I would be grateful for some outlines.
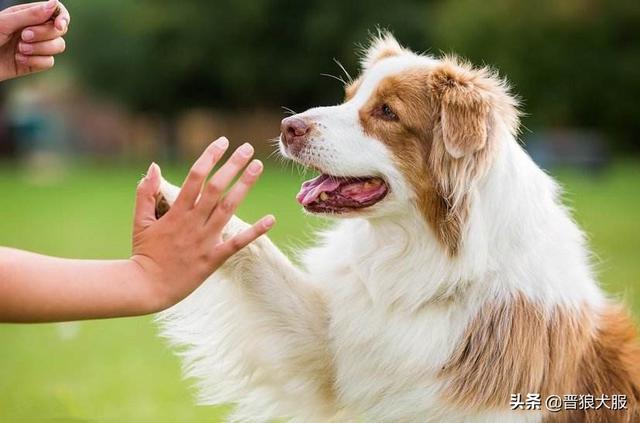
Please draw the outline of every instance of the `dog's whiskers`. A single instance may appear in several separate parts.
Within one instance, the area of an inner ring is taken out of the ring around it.
[[[320,75],[334,79],[340,82],[344,85],[348,85],[348,84],[342,77],[326,73],[321,73]]]
[[[339,67],[344,73],[347,78],[347,83],[344,84],[347,85],[353,82],[353,78],[342,64],[337,58],[333,58],[333,60]]]
[[[290,108],[285,106],[281,106],[281,107],[285,112],[285,114],[294,115],[298,113],[294,111],[294,110]]]

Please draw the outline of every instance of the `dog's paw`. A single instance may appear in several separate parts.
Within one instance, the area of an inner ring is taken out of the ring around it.
[[[171,184],[162,177],[159,190],[156,195],[155,212],[156,218],[160,218],[167,213],[177,198],[180,192],[180,188]],[[234,215],[224,227],[222,235],[224,240],[228,239],[250,227],[250,225]]]
[[[233,215],[229,221],[225,226],[222,235],[224,241],[238,234],[251,227],[252,226],[245,222],[241,219],[234,215]]]
[[[180,191],[180,188],[171,184],[162,177],[159,190],[156,195],[155,212],[156,218],[160,218],[167,213],[175,201]]]

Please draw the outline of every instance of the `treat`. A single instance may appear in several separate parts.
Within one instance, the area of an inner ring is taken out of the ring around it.
[[[61,11],[61,9],[60,5],[58,5],[49,19],[50,20],[55,20],[56,17],[60,15]]]

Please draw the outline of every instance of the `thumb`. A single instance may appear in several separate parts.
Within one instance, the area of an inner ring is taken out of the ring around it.
[[[152,163],[149,168],[146,175],[138,185],[136,192],[136,201],[134,219],[134,231],[142,230],[157,220],[155,216],[155,196],[159,189],[161,177],[161,172],[159,167],[156,163]]]
[[[36,3],[32,6],[23,8],[9,13],[0,13],[0,25],[4,33],[11,34],[28,26],[39,25],[44,23],[51,18],[58,5],[58,0],[47,0],[49,1]]]

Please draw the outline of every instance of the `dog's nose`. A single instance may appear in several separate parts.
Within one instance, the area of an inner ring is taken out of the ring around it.
[[[303,141],[310,130],[310,126],[301,118],[295,116],[291,116],[282,120],[281,125],[281,129],[282,139],[285,145],[290,145],[297,144]]]

